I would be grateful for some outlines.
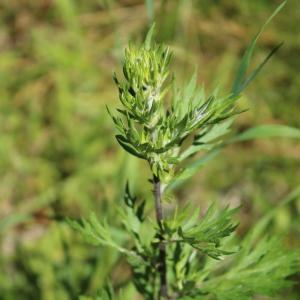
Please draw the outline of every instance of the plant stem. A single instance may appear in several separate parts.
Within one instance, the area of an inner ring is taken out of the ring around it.
[[[160,241],[159,246],[158,269],[160,276],[160,291],[159,293],[161,298],[168,298],[168,288],[167,275],[166,252],[166,245],[163,241],[163,234],[164,234],[162,225],[163,217],[162,200],[161,202],[162,194],[161,189],[161,185],[160,181],[158,177],[154,176],[153,185],[154,183],[154,192],[155,204],[156,216],[157,222],[160,228]]]

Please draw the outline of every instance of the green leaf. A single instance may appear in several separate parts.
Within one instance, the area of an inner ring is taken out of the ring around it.
[[[154,17],[154,0],[145,0],[146,4],[148,19],[151,21],[153,21]]]
[[[202,292],[206,291],[216,296],[216,299],[223,300],[239,299],[244,300],[252,300],[255,295],[259,294],[268,296],[272,296],[284,288],[291,286],[292,282],[287,279],[300,269],[300,250],[290,251],[284,248],[278,236],[270,238],[261,238],[267,226],[281,207],[299,199],[300,193],[300,187],[297,187],[281,201],[279,205],[274,207],[271,211],[258,221],[244,238],[241,244],[241,250],[231,257],[231,262],[228,269],[222,271],[223,273],[211,278],[206,281],[202,287]]]
[[[219,154],[224,147],[234,143],[244,141],[263,138],[291,138],[300,139],[300,129],[287,126],[283,125],[272,124],[270,125],[262,125],[255,127],[249,129],[239,134],[208,152],[208,153],[196,160],[191,163],[180,172],[169,184],[165,190],[169,191],[181,185],[199,171],[208,162]],[[193,145],[191,149],[189,148],[182,154],[181,159],[182,160],[188,156],[195,153],[203,147],[203,145],[199,145],[199,147]]]
[[[153,24],[151,25],[150,29],[149,29],[144,42],[145,48],[146,50],[150,50],[151,49],[151,45],[154,32],[155,28],[155,23],[151,23]],[[147,2],[149,2],[148,0]],[[148,5],[147,6],[148,8]]]
[[[131,208],[135,208],[134,207],[137,201],[137,197],[133,196],[130,192],[129,186],[129,182],[127,181],[126,183],[125,190],[123,198],[124,198],[124,201],[126,205],[127,206]]]
[[[195,70],[189,81],[183,91],[183,96],[182,94],[183,102],[184,103],[186,104],[184,105],[188,105],[188,104],[192,98],[195,92],[197,83],[197,71]]]
[[[219,140],[219,138],[229,133],[230,129],[229,129],[233,122],[233,118],[231,118],[219,124],[215,124],[204,133],[199,136],[195,138],[195,140],[192,145],[185,150],[180,156],[180,161],[182,161],[192,155],[200,151],[201,150],[209,150],[216,145],[216,144]]]
[[[106,222],[100,223],[97,219],[95,213],[91,213],[88,219],[82,219],[81,222],[69,219],[66,220],[69,225],[74,229],[80,232],[81,234],[87,242],[95,246],[101,245],[108,246],[114,248],[120,252],[125,254],[129,256],[137,256],[134,252],[124,248],[116,243],[113,239],[111,232],[111,229]]]
[[[202,290],[209,292],[219,300],[230,300],[234,299],[245,300],[251,300],[256,295],[263,295],[272,297],[281,290],[293,284],[286,278],[295,273],[299,265],[299,251],[290,252],[283,248],[281,242],[275,237],[271,239],[266,238],[261,240],[254,246],[255,240],[251,241],[251,249],[244,255],[243,250],[237,253],[235,258],[232,262],[230,270],[218,276],[212,277],[203,284]]]
[[[272,138],[276,137],[287,138],[293,138],[300,139],[300,129],[287,126],[283,125],[271,124],[269,125],[262,125],[255,127],[249,129],[236,136],[229,141],[230,143],[255,139],[264,138]]]
[[[215,148],[209,152],[198,159],[197,159],[191,163],[186,167],[177,175],[171,180],[166,188],[166,191],[169,191],[181,185],[185,182],[195,174],[211,160],[217,155],[221,152],[221,148]]]
[[[146,156],[142,154],[137,150],[136,150],[134,146],[127,141],[126,138],[121,135],[116,135],[116,138],[119,143],[123,148],[125,150],[131,154],[137,157],[144,159],[146,159]]]
[[[228,251],[219,248],[221,244],[221,240],[234,232],[238,224],[237,224],[232,221],[232,216],[237,212],[238,208],[231,209],[227,207],[221,210],[217,209],[215,204],[212,204],[208,209],[203,217],[196,224],[189,227],[183,225],[179,227],[178,231],[178,235],[182,238],[184,242],[190,244],[190,246],[215,259],[220,259],[224,255],[232,254],[233,252]]]
[[[254,70],[247,79],[245,76],[251,60],[255,46],[260,36],[268,24],[279,12],[283,8],[287,1],[285,1],[281,4],[280,4],[268,19],[263,25],[259,31],[255,36],[247,48],[240,65],[235,79],[232,88],[232,93],[237,96],[256,76],[259,72],[263,66],[270,58],[279,48],[281,44],[273,49],[267,57],[261,64],[261,65]]]
[[[283,44],[283,42],[282,42],[272,49],[270,52],[257,68],[255,68],[245,80],[241,86],[240,88],[240,92],[237,93],[239,93],[245,89],[258,74],[271,57],[278,51]]]

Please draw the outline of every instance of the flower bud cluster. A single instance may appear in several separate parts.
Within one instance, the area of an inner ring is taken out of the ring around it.
[[[231,95],[223,99],[217,99],[213,96],[206,98],[204,92],[196,89],[196,79],[194,75],[182,92],[173,92],[171,105],[168,109],[165,102],[166,94],[171,85],[169,69],[171,53],[168,47],[151,43],[151,37],[147,36],[145,43],[140,46],[129,45],[125,52],[123,71],[124,78],[120,81],[115,74],[114,78],[119,90],[119,98],[123,107],[117,111],[121,114],[112,118],[119,132],[116,137],[121,146],[128,152],[149,162],[153,174],[164,181],[173,176],[175,166],[179,161],[181,145],[188,136],[215,124],[235,114],[234,105],[236,98]]]

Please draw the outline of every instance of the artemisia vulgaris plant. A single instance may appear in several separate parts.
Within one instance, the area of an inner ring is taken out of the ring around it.
[[[276,238],[264,238],[257,242],[259,229],[252,230],[239,246],[232,245],[230,238],[238,224],[231,218],[238,209],[226,207],[220,210],[212,203],[201,218],[199,210],[189,206],[179,210],[177,206],[172,213],[164,214],[163,204],[165,194],[194,174],[197,169],[211,158],[227,144],[237,139],[225,140],[224,135],[228,133],[235,117],[241,112],[236,105],[243,91],[254,78],[279,46],[275,48],[253,72],[246,76],[246,72],[257,40],[262,30],[253,39],[246,51],[230,92],[225,97],[218,94],[206,95],[203,88],[198,88],[196,74],[181,90],[176,86],[170,72],[170,62],[173,55],[168,46],[154,43],[153,38],[154,26],[151,26],[143,45],[130,44],[126,49],[122,76],[113,76],[118,89],[121,106],[116,113],[109,112],[118,132],[116,138],[118,142],[127,152],[147,162],[152,174],[153,195],[152,206],[132,195],[127,184],[124,195],[124,207],[118,212],[128,235],[129,243],[120,243],[107,223],[98,221],[94,214],[80,222],[70,221],[71,225],[80,231],[87,240],[96,245],[102,245],[115,248],[125,255],[132,271],[132,282],[140,295],[137,299],[155,300],[160,299],[193,299],[248,300],[258,294],[271,296],[290,284],[286,279],[294,270],[297,255],[284,251]],[[112,287],[102,288],[94,299],[124,299],[121,294],[116,297]],[[186,159],[192,160],[198,152],[203,153],[190,164],[185,163]],[[282,3],[265,24],[266,25],[283,6]],[[145,206],[153,208],[153,214],[145,210]]]

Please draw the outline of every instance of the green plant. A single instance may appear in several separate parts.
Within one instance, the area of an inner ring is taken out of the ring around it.
[[[124,207],[117,209],[125,229],[126,239],[120,237],[120,232],[109,226],[106,221],[100,223],[95,214],[80,222],[69,220],[70,225],[78,230],[91,244],[108,246],[116,249],[126,256],[132,270],[132,280],[136,289],[144,299],[231,299],[247,300],[258,294],[271,296],[291,284],[286,278],[295,272],[298,257],[297,253],[285,252],[276,237],[258,239],[269,220],[264,218],[245,238],[239,247],[235,246],[234,233],[238,223],[232,219],[238,208],[219,208],[216,203],[211,204],[205,213],[200,218],[200,211],[188,205],[180,209],[176,204],[168,214],[164,214],[162,200],[176,186],[189,178],[205,163],[212,158],[227,144],[242,140],[265,136],[272,136],[278,130],[288,131],[290,135],[299,137],[299,132],[282,126],[255,128],[224,141],[224,136],[229,133],[230,127],[236,115],[243,112],[236,107],[242,92],[255,77],[273,54],[277,51],[281,44],[274,48],[261,64],[248,77],[246,74],[255,45],[264,27],[283,7],[284,2],[275,11],[247,48],[230,93],[223,97],[216,91],[209,96],[205,95],[204,89],[196,87],[196,73],[181,91],[177,88],[175,81],[171,79],[169,67],[172,54],[168,47],[153,43],[154,25],[149,31],[144,43],[140,46],[130,44],[126,50],[123,68],[124,80],[113,76],[119,91],[119,98],[122,105],[117,116],[109,112],[118,131],[116,138],[120,145],[129,153],[146,161],[149,165],[152,175],[150,181],[153,185],[155,222],[152,217],[151,209],[153,205],[132,195],[127,183],[124,195]],[[99,292],[95,299],[115,299],[113,289],[109,286]],[[205,153],[200,157],[194,158],[198,152]],[[185,163],[192,157],[192,163]]]

